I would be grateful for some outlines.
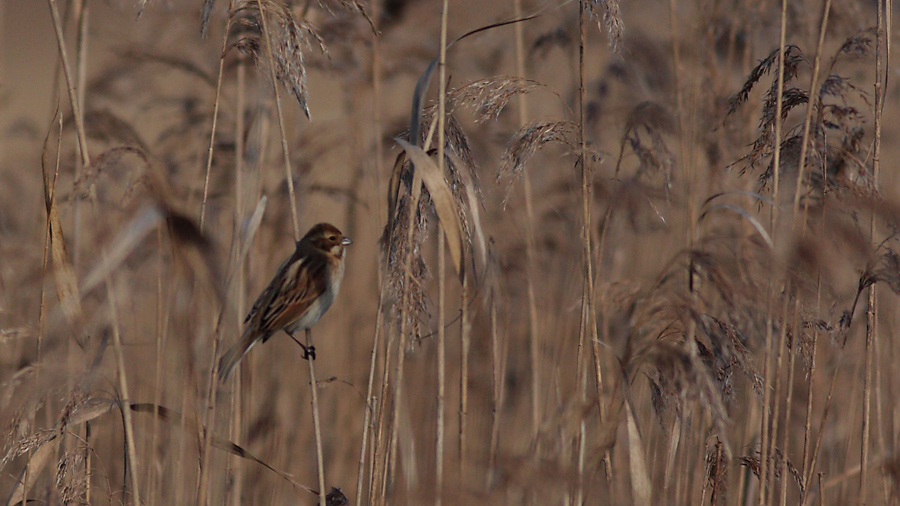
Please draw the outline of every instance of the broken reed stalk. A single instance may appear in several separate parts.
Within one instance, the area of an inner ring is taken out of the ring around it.
[[[435,506],[441,505],[443,491],[444,473],[443,461],[444,457],[444,434],[446,363],[445,307],[446,297],[445,233],[441,224],[437,233],[438,241],[439,312],[438,321],[438,360],[437,381],[438,385],[436,443],[436,479]],[[441,175],[445,173],[445,162],[446,88],[446,65],[447,29],[449,9],[448,0],[443,0],[441,14],[439,68],[438,119],[437,132],[438,136],[437,147],[438,168]],[[462,466],[465,435],[464,415],[465,403],[464,398],[465,374],[461,374],[460,415],[460,466]],[[463,343],[463,368],[465,371],[465,343]],[[410,139],[412,143],[419,139]],[[465,303],[461,306],[465,312]],[[411,208],[413,214],[416,208]]]
[[[877,346],[877,314],[878,302],[875,282],[868,288],[868,305],[866,324],[862,425],[861,434],[860,473],[859,504],[866,504],[866,499],[868,474],[871,415],[871,403],[874,353]],[[874,114],[875,129],[873,151],[873,185],[876,193],[879,187],[880,167],[884,76],[883,72],[884,58],[883,52],[885,20],[883,2],[879,0],[877,4],[877,23],[875,53]],[[878,248],[878,239],[876,233],[876,213],[872,212],[870,219],[869,235],[873,248]]]
[[[215,97],[214,103],[210,136],[201,203],[200,209],[199,228],[201,232],[204,230],[205,217],[208,195],[211,167],[213,158],[220,102],[223,77],[225,56],[228,48],[228,37],[232,22],[233,16],[229,15],[226,21],[223,37],[222,49],[220,54]],[[232,12],[234,5],[234,0],[230,1],[229,12]]]

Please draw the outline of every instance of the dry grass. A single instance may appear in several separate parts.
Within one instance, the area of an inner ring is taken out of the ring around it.
[[[521,504],[900,505],[897,329],[900,300],[900,182],[891,169],[900,158],[889,2],[645,2],[396,2],[255,0],[135,3],[50,0],[0,3],[4,32],[0,83],[0,497],[9,504],[353,504]],[[214,382],[216,356],[239,336],[248,306],[292,247],[298,229],[329,220],[354,239],[341,296],[313,332],[318,358],[310,368],[293,342],[278,337],[250,354],[230,383]],[[442,49],[442,41],[497,23]]]

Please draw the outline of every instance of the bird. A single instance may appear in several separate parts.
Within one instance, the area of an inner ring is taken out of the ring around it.
[[[345,270],[344,249],[353,242],[332,224],[320,223],[311,228],[296,245],[295,251],[280,267],[271,281],[258,297],[244,322],[246,327],[238,342],[221,356],[218,369],[220,381],[224,381],[255,345],[266,341],[282,329],[303,348],[305,359],[315,359],[315,348],[304,345],[293,336],[297,332],[310,329],[331,306],[338,294]]]

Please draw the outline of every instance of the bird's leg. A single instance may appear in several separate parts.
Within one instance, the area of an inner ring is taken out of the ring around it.
[[[316,360],[316,354],[315,347],[310,345],[309,346],[305,345],[298,340],[292,333],[286,332],[303,350],[304,353],[302,358],[305,360]],[[307,330],[307,342],[309,342],[309,330]]]
[[[311,336],[311,332],[310,328],[305,330],[306,338],[306,345],[304,348],[306,351],[307,358],[310,359],[315,360],[316,356],[316,352],[315,348],[312,344]]]

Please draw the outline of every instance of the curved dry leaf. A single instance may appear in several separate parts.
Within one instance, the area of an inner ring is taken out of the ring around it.
[[[626,416],[626,422],[629,445],[629,458],[633,496],[636,504],[651,504],[651,482],[647,471],[640,434],[635,419],[630,400],[625,400]]]
[[[397,137],[396,141],[406,151],[414,165],[414,171],[419,173],[431,196],[434,207],[447,238],[447,244],[450,251],[454,266],[461,279],[463,275],[462,254],[462,236],[457,209],[452,192],[434,161],[420,147],[415,146],[404,140]]]
[[[77,283],[77,279],[66,248],[61,222],[56,204],[55,193],[56,175],[58,171],[59,158],[57,154],[56,167],[56,174],[51,175],[49,168],[49,158],[50,154],[49,145],[51,134],[48,130],[43,147],[41,161],[45,202],[50,232],[50,239],[51,256],[53,264],[53,273],[58,295],[63,311],[70,322],[76,321],[82,317],[82,308]],[[56,151],[59,152],[59,144]],[[60,133],[62,126],[60,122]]]

